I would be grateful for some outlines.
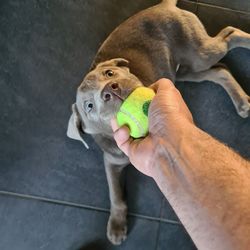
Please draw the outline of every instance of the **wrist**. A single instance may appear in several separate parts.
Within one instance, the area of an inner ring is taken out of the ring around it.
[[[199,130],[194,124],[187,120],[178,121],[178,126],[175,126],[171,129],[166,129],[167,132],[153,138],[155,151],[153,157],[153,161],[156,165],[152,166],[153,169],[153,177],[156,182],[162,177],[162,171],[168,171],[165,169],[174,169],[176,165],[181,165],[183,160],[183,154],[188,144],[192,142],[189,141],[192,140],[192,136],[198,132],[195,131]]]

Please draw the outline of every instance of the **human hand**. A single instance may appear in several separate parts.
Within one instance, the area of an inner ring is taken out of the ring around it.
[[[155,163],[159,157],[160,149],[165,142],[173,148],[177,150],[183,133],[188,132],[186,126],[188,124],[193,124],[192,116],[181,95],[170,80],[165,79],[161,79],[149,87],[151,87],[157,93],[150,105],[149,112],[149,133],[147,137],[139,139],[133,139],[129,134],[129,128],[125,126],[119,128],[116,119],[112,119],[111,123],[114,134],[114,138],[116,141],[118,146],[129,158],[131,163],[141,172],[149,176],[154,177],[154,171]],[[168,150],[168,146],[166,146],[166,150]]]

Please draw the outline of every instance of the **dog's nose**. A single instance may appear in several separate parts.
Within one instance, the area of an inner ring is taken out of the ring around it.
[[[114,96],[120,97],[121,91],[121,90],[118,83],[114,82],[110,83],[108,83],[103,89],[101,92],[101,98],[106,102],[112,99],[113,95]]]

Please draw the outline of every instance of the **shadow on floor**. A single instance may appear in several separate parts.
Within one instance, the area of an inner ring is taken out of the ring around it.
[[[111,245],[106,241],[99,239],[100,240],[96,240],[92,242],[88,243],[80,248],[76,250],[107,250],[111,249]]]

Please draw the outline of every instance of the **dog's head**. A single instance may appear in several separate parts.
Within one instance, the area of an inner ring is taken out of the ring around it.
[[[82,133],[111,135],[112,131],[110,125],[111,118],[115,116],[123,101],[135,88],[142,85],[138,78],[129,71],[127,59],[117,58],[103,62],[97,65],[95,69],[88,73],[79,87],[77,91],[76,102],[72,106],[72,114],[69,121],[67,135],[71,138],[82,141]]]

